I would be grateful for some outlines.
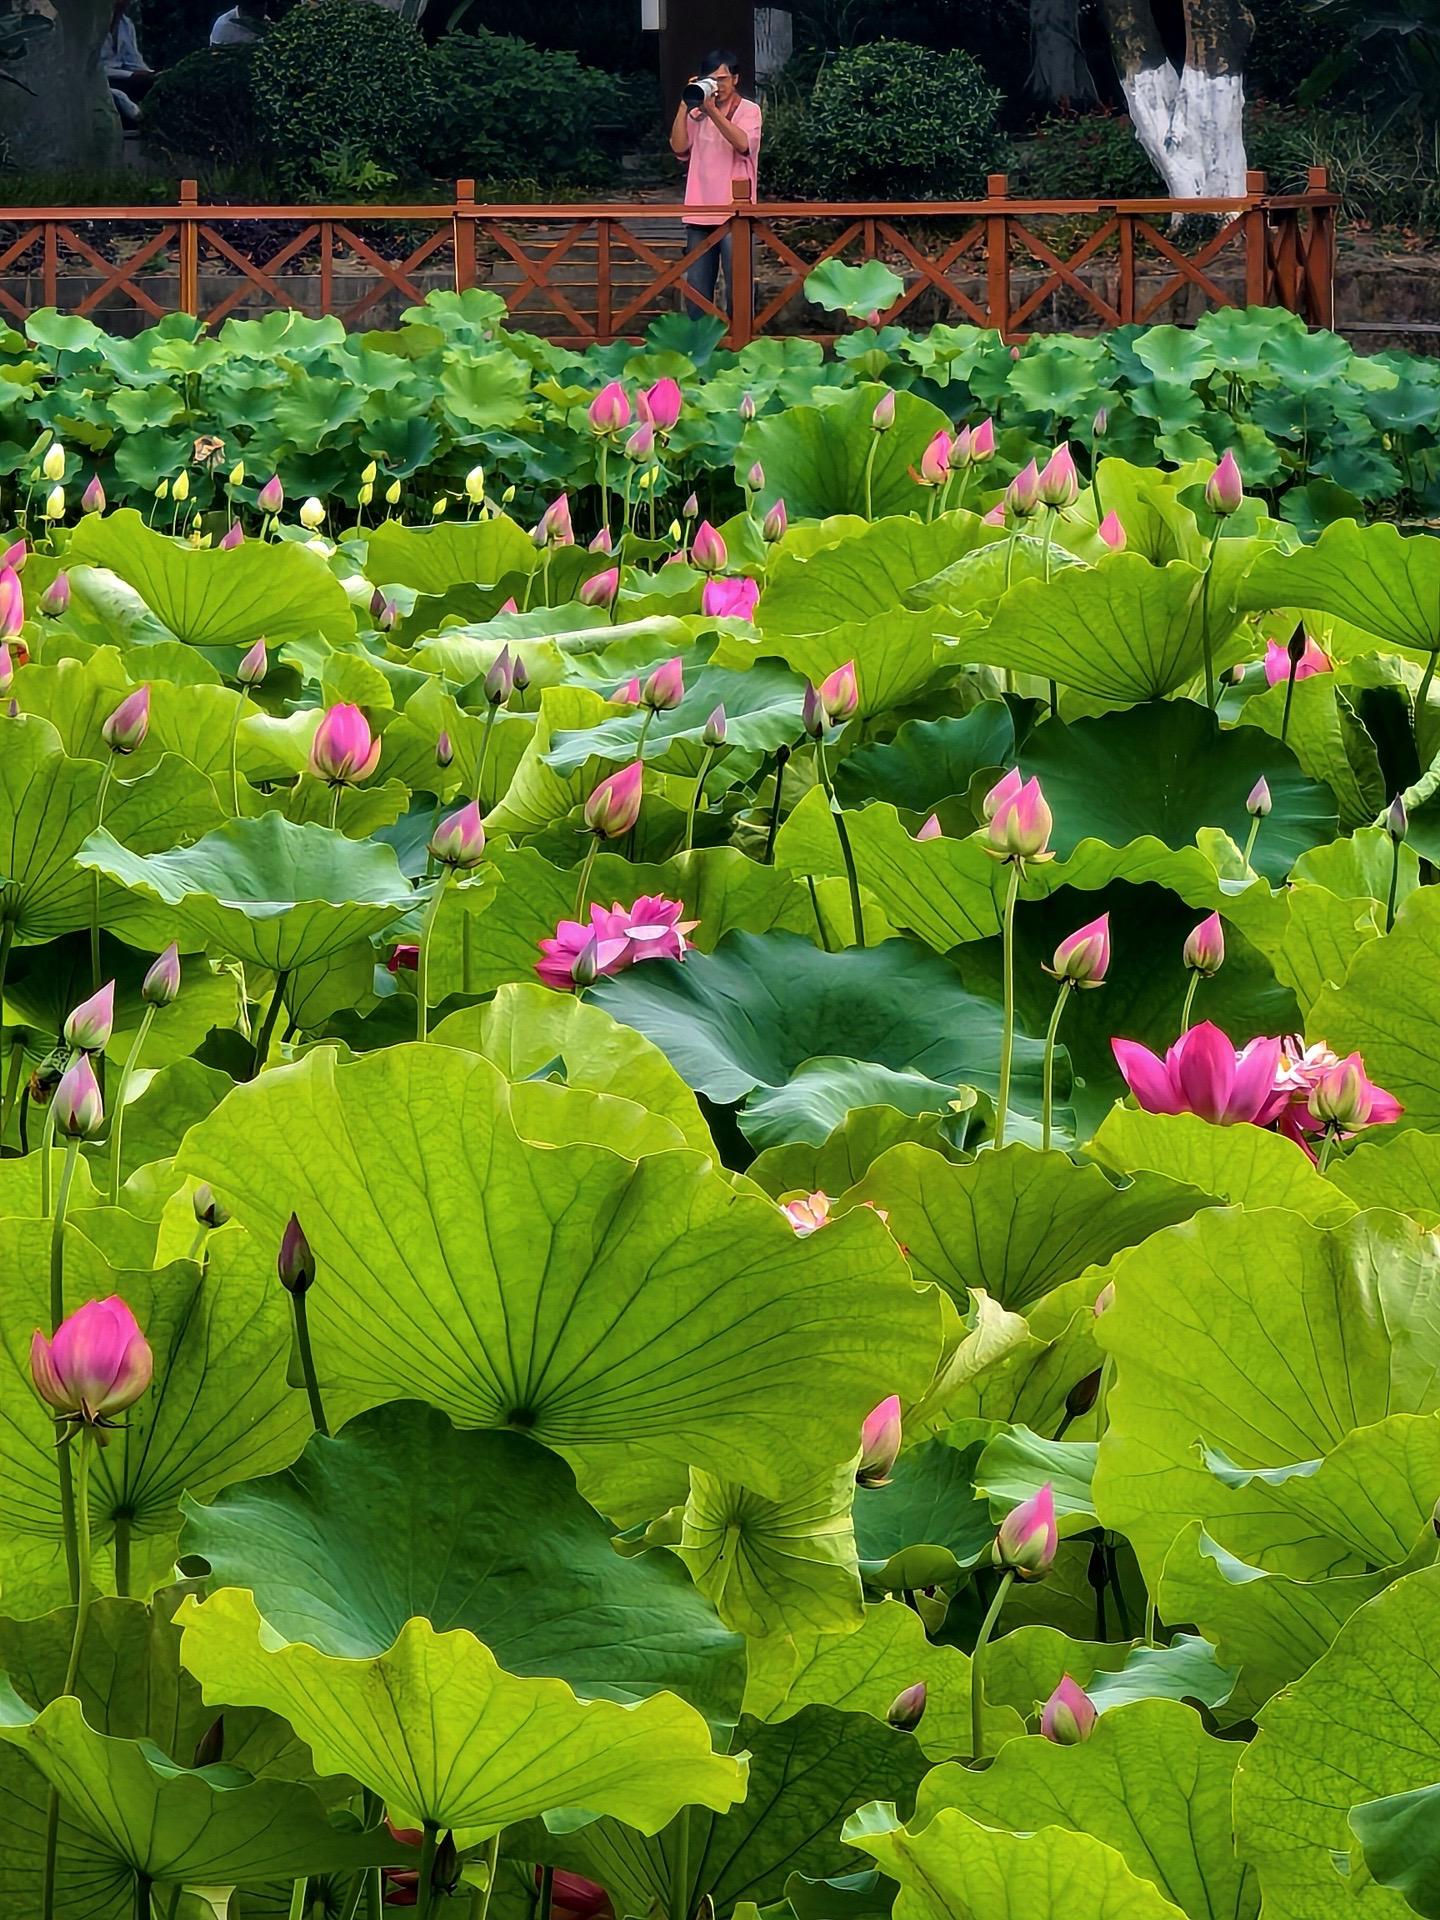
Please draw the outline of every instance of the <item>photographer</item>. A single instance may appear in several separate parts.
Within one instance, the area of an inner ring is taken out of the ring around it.
[[[720,268],[724,267],[727,305],[733,309],[733,236],[728,231],[720,242],[701,252],[717,227],[726,224],[724,215],[690,213],[689,208],[724,206],[755,199],[762,118],[760,107],[739,93],[740,67],[738,56],[724,49],[709,53],[701,64],[701,76],[692,77],[676,110],[670,137],[673,152],[688,165],[683,221],[690,234],[689,251],[697,255],[684,276],[694,292],[714,302]],[[687,310],[694,316],[706,311],[696,301],[686,299]]]

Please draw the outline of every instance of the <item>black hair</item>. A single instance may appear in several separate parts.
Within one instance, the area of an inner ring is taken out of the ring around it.
[[[726,67],[738,78],[742,75],[743,69],[738,54],[732,50],[724,48],[717,48],[705,53],[700,65],[700,72],[705,75],[713,73],[717,68]]]

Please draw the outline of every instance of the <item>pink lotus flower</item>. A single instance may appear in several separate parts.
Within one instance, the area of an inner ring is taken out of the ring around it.
[[[858,710],[858,685],[854,662],[850,661],[836,669],[818,685],[808,682],[803,702],[803,721],[807,732],[817,739],[829,728],[846,724]]]
[[[1261,776],[1255,784],[1246,800],[1246,810],[1252,817],[1263,818],[1270,814],[1273,804],[1271,792],[1265,777]]]
[[[103,1100],[89,1055],[82,1052],[63,1073],[52,1098],[57,1129],[67,1137],[85,1139],[95,1137],[104,1121]]]
[[[711,749],[717,749],[727,744],[728,726],[726,711],[723,703],[718,703],[708,716],[702,730],[702,745]]]
[[[943,837],[943,831],[937,814],[932,812],[917,831],[916,840],[921,842],[934,840]]]
[[[0,698],[10,696],[15,674],[15,664],[8,642],[0,641]]]
[[[1066,1674],[1047,1700],[1041,1714],[1040,1731],[1045,1738],[1056,1744],[1069,1745],[1081,1744],[1090,1738],[1098,1717],[1096,1710],[1089,1696]]]
[[[807,1195],[801,1195],[787,1202],[781,1202],[782,1210],[798,1237],[806,1237],[829,1224],[832,1201],[823,1190],[817,1190]]]
[[[590,541],[587,551],[608,556],[614,552],[614,541],[609,529],[602,527]]]
[[[428,850],[440,865],[456,871],[471,871],[481,863],[485,847],[485,831],[478,803],[473,800],[440,822],[429,841]]]
[[[238,521],[233,521],[217,544],[217,550],[226,551],[231,551],[243,545],[245,537],[242,524]]]
[[[81,505],[83,511],[90,514],[103,513],[106,506],[106,495],[98,474],[92,474],[91,478],[82,492]]]
[[[1052,1484],[1047,1481],[1037,1492],[1011,1510],[1000,1523],[992,1550],[992,1559],[995,1566],[1014,1573],[1022,1580],[1039,1579],[1050,1569],[1059,1547]]]
[[[1218,912],[1213,912],[1192,930],[1185,941],[1182,955],[1184,967],[1209,978],[1219,971],[1225,960],[1225,943],[1223,925]]]
[[[497,610],[496,616],[518,614],[519,610],[515,597],[511,594]]]
[[[177,944],[172,942],[153,962],[143,978],[141,989],[142,998],[148,1004],[158,1008],[171,1005],[178,996],[181,982],[181,964]]]
[[[1143,1111],[1168,1114],[1192,1113],[1213,1124],[1228,1125],[1247,1123],[1266,1127],[1278,1115],[1289,1096],[1274,1089],[1281,1048],[1280,1038],[1258,1038],[1239,1051],[1222,1031],[1207,1021],[1190,1028],[1169,1048],[1163,1060],[1138,1043],[1119,1038],[1111,1039],[1113,1053],[1125,1082]]]
[[[612,608],[618,595],[620,580],[620,571],[618,567],[611,567],[588,578],[579,588],[578,599],[585,606],[607,609]]]
[[[513,692],[515,681],[515,666],[507,643],[492,662],[483,679],[483,691],[488,704],[498,708],[507,704]]]
[[[902,1690],[892,1702],[887,1711],[886,1718],[890,1726],[900,1731],[913,1731],[920,1723],[926,1709],[928,1692],[925,1681],[920,1681]]]
[[[22,572],[28,557],[28,548],[26,540],[22,537],[14,542],[0,553],[0,568],[9,568],[17,573]]]
[[[983,817],[988,821],[992,820],[999,809],[1019,795],[1024,785],[1024,777],[1018,768],[1011,768],[985,795],[982,804]]]
[[[656,429],[662,433],[669,433],[677,423],[683,408],[683,392],[678,382],[668,376],[662,378],[646,391],[644,396],[650,419]]]
[[[1067,442],[1062,442],[1052,453],[1039,477],[1038,492],[1041,504],[1057,510],[1062,510],[1072,504],[1078,496],[1079,480],[1074,460]]]
[[[1104,983],[1110,960],[1109,916],[1107,912],[1081,928],[1060,942],[1055,950],[1052,963],[1046,970],[1058,979],[1070,981],[1082,988],[1098,987]]]
[[[537,529],[538,539],[537,544],[544,548],[554,546],[568,546],[574,544],[573,522],[568,496],[563,492],[543,510]]]
[[[950,475],[952,443],[951,436],[942,428],[936,433],[923,452],[918,470],[912,466],[909,470],[911,477],[920,485],[931,488],[943,485]]]
[[[116,754],[131,754],[142,745],[148,732],[151,695],[149,686],[143,686],[126,696],[103,723],[101,729],[102,739]]]
[[[762,522],[762,537],[767,544],[774,544],[783,539],[788,529],[788,516],[785,501],[781,498],[776,501],[766,513]]]
[[[272,516],[277,515],[283,507],[285,495],[283,485],[277,473],[272,475],[259,490],[257,496],[257,505],[262,513]]]
[[[1114,552],[1122,551],[1126,548],[1128,539],[1125,529],[1117,513],[1113,509],[1104,516],[1097,530],[1099,539]]]
[[[1303,635],[1303,650],[1293,668],[1294,677],[1297,681],[1333,671],[1333,664],[1330,658],[1308,633]],[[1292,665],[1289,647],[1273,641],[1268,644],[1264,658],[1264,672],[1267,685],[1273,686],[1287,682],[1291,675]]]
[[[748,472],[746,482],[748,489],[752,492],[757,494],[765,488],[765,473],[762,463],[758,460],[753,463]]]
[[[103,1052],[108,1045],[113,1033],[115,984],[113,979],[76,1007],[68,1016],[64,1024],[63,1033],[66,1044],[71,1050],[88,1053]]]
[[[702,614],[711,618],[730,617],[753,622],[760,595],[759,584],[747,575],[731,578],[709,578],[705,583],[702,595]]]
[[[1219,516],[1227,517],[1237,511],[1243,500],[1243,477],[1233,452],[1228,449],[1205,484],[1205,501],[1210,510]]]
[[[1011,515],[1018,519],[1029,518],[1040,506],[1040,472],[1033,457],[1010,483],[1005,496],[1005,501]]]
[[[39,606],[40,612],[49,617],[58,617],[67,611],[71,603],[72,591],[68,572],[61,569],[41,595]]]
[[[1107,408],[1103,405],[1096,410],[1092,420],[1092,437],[1097,440],[1104,438],[1108,432],[1109,417]]]
[[[701,522],[694,535],[691,550],[691,557],[695,566],[703,572],[717,574],[723,571],[728,562],[728,551],[724,539],[709,521]]]
[[[1308,1114],[1317,1125],[1340,1136],[1346,1136],[1368,1126],[1394,1123],[1403,1115],[1403,1106],[1395,1097],[1369,1079],[1361,1055],[1352,1053],[1321,1071],[1309,1095]]]
[[[609,909],[592,904],[587,923],[561,920],[553,936],[540,940],[541,959],[534,969],[543,984],[564,992],[650,959],[682,959],[688,948],[687,935],[697,923],[683,919],[684,905],[661,896],[642,896],[626,909],[617,902]]]
[[[86,1304],[65,1318],[49,1341],[37,1328],[32,1338],[30,1361],[32,1379],[39,1395],[62,1419],[94,1427],[112,1424],[113,1417],[133,1405],[149,1387],[153,1374],[153,1355],[128,1305],[117,1296]]]
[[[268,657],[265,640],[262,636],[255,641],[242,658],[236,673],[237,681],[243,686],[249,687],[262,683],[266,677],[268,669]]]
[[[887,389],[875,405],[872,412],[871,425],[874,431],[881,433],[887,432],[893,427],[896,413],[896,396],[893,390]]]
[[[642,686],[638,677],[633,677],[618,688],[611,697],[613,703],[631,707],[639,705],[642,698]]]
[[[891,1394],[876,1406],[861,1425],[861,1456],[855,1472],[856,1485],[865,1488],[879,1488],[889,1483],[891,1471],[900,1452],[902,1437],[901,1404],[898,1396]]]
[[[1006,522],[1005,501],[998,502],[981,517],[983,524],[998,528],[1005,528]]]
[[[642,702],[656,712],[669,711],[679,706],[684,696],[683,664],[680,656],[674,656],[657,667],[649,676],[642,691]]]
[[[951,471],[963,471],[972,464],[973,430],[968,426],[962,425],[952,440],[949,455],[949,464]]]
[[[986,830],[987,850],[1004,859],[1043,861],[1053,858],[1047,847],[1053,819],[1037,777],[1033,777],[1015,792],[1000,800],[988,817]],[[987,808],[997,789],[987,799]]]
[[[653,456],[656,442],[655,428],[647,422],[641,421],[631,432],[626,439],[624,450],[627,459],[638,462],[648,460]]]
[[[382,741],[373,735],[362,709],[352,704],[340,703],[326,711],[313,738],[309,758],[309,769],[312,775],[335,786],[358,784],[369,778],[379,763]]]
[[[583,815],[586,828],[604,838],[618,838],[628,833],[638,820],[641,807],[644,768],[641,761],[637,760],[601,780],[585,802]]]
[[[996,450],[996,438],[993,418],[988,417],[971,432],[970,445],[970,457],[973,462],[983,464],[993,458]]]
[[[623,385],[617,380],[612,380],[597,393],[589,404],[588,417],[591,428],[597,435],[614,435],[630,423],[631,413],[630,404]]]

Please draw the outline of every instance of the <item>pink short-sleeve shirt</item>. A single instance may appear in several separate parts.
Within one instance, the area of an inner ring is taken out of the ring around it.
[[[734,149],[708,117],[697,111],[688,119],[690,143],[685,201],[686,206],[730,206],[734,198],[733,182],[738,179],[748,179],[752,201],[756,198],[757,166],[762,127],[762,114],[758,103],[739,97],[731,123],[749,136],[749,151],[743,155]],[[682,220],[687,225],[712,226],[720,224],[720,216],[684,213]]]

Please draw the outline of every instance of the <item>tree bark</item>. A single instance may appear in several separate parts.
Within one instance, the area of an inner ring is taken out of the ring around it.
[[[1096,100],[1096,91],[1079,36],[1079,0],[1030,0],[1031,65],[1028,82],[1030,93],[1038,100],[1052,104],[1087,104]]]
[[[8,64],[0,88],[0,131],[8,148],[10,165],[32,170],[117,171],[122,147],[122,128],[99,57],[112,9],[111,0],[50,0],[32,10],[52,18],[53,30],[30,40],[22,57]]]
[[[1106,19],[1124,94],[1139,142],[1159,171],[1171,197],[1179,199],[1234,198],[1244,193],[1246,165],[1243,131],[1243,62],[1255,25],[1244,0],[1184,0],[1185,44],[1183,63],[1178,72],[1164,45],[1149,0],[1104,0]]]

